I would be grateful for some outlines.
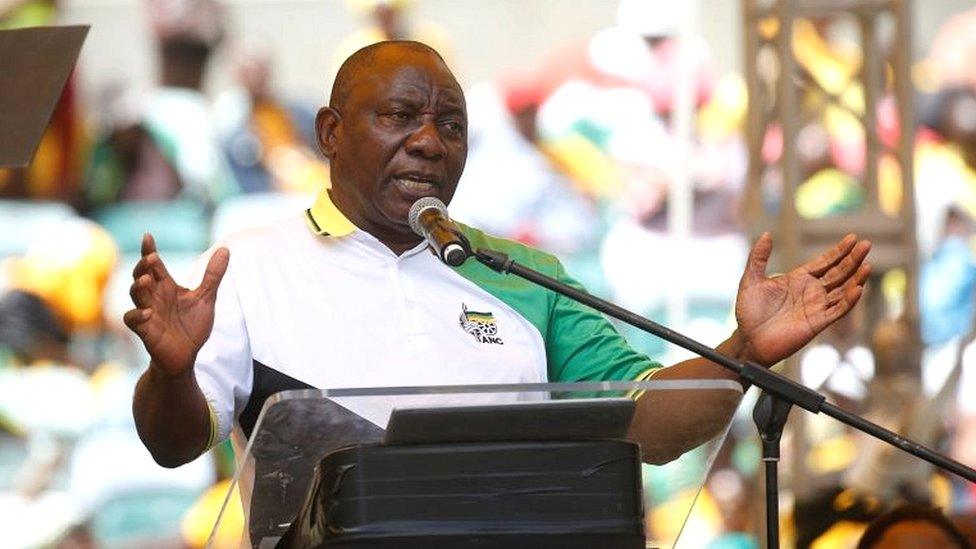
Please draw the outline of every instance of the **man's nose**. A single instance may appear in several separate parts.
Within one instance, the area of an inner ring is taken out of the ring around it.
[[[439,159],[446,155],[446,148],[435,121],[423,121],[420,126],[409,135],[406,142],[406,149],[408,153],[418,155],[430,159]]]

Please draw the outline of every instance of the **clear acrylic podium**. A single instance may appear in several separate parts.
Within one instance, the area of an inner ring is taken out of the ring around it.
[[[670,547],[675,544],[726,434],[742,393],[741,385],[731,380],[653,380],[636,382],[607,382],[406,387],[285,391],[267,398],[242,454],[238,451],[236,475],[215,526],[217,530],[236,487],[245,501],[246,532],[241,533],[241,547],[274,547],[301,511],[317,468],[323,457],[351,447],[469,443],[563,442],[620,439],[639,432],[643,482],[636,505],[641,515],[666,517],[645,530],[647,547]],[[546,460],[545,452],[539,452],[539,460]]]

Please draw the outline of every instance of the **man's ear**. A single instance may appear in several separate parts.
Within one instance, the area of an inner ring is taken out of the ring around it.
[[[341,115],[334,108],[326,106],[321,108],[317,114],[315,123],[318,145],[320,150],[325,156],[331,160],[334,156],[337,148],[338,130],[341,120]]]

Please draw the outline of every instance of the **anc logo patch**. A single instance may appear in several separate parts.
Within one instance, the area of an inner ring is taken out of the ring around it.
[[[482,343],[488,343],[502,345],[504,344],[501,338],[497,336],[497,324],[492,312],[483,312],[469,311],[464,303],[462,303],[462,312],[459,318],[460,325],[464,331],[470,334],[478,341]]]

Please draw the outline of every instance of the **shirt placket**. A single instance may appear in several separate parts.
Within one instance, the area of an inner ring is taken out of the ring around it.
[[[401,257],[394,262],[391,270],[400,316],[401,325],[407,349],[414,352],[420,351],[427,336],[427,326],[419,303],[415,284],[410,275],[408,263],[403,260],[408,258]]]

